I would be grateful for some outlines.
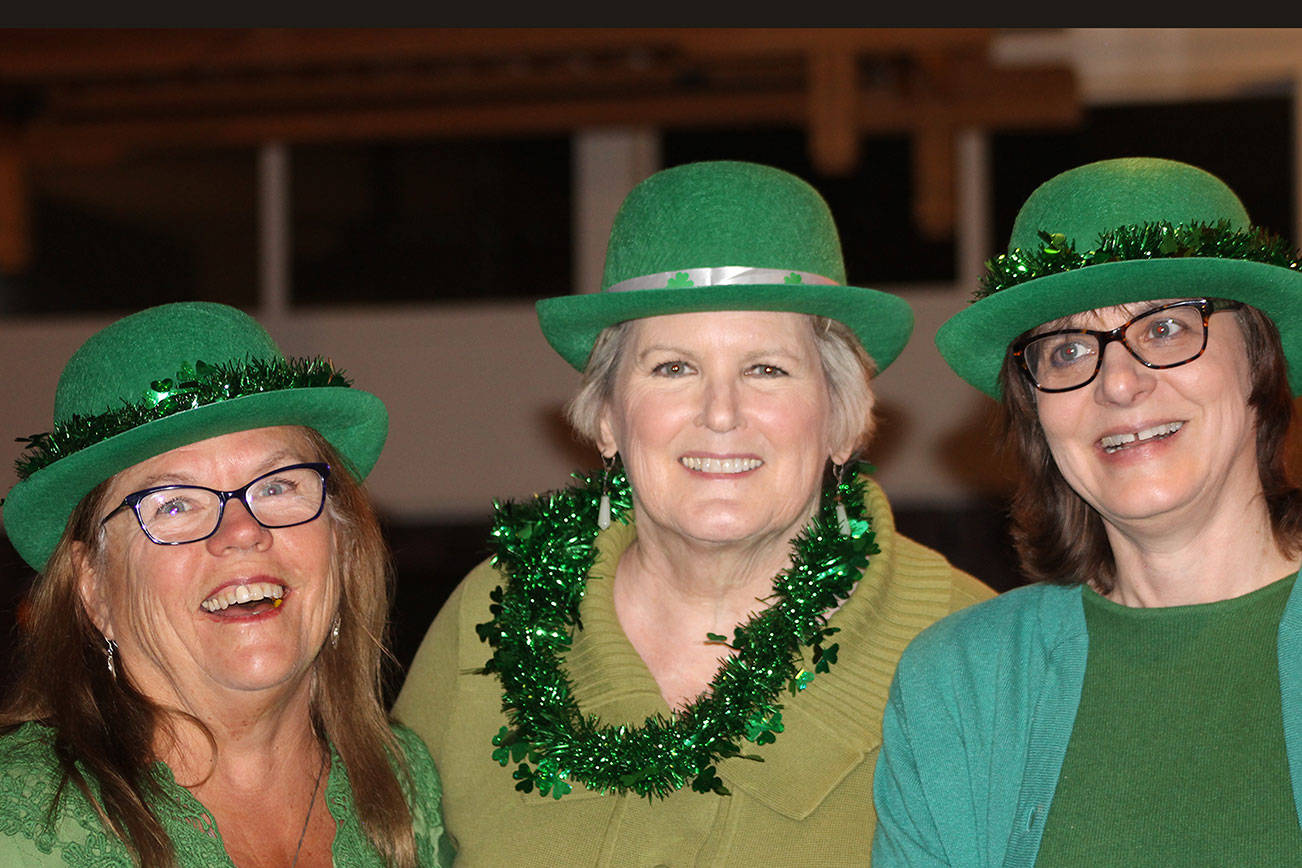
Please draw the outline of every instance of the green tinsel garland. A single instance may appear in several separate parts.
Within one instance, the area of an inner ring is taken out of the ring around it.
[[[149,422],[198,407],[257,393],[299,388],[351,386],[351,381],[325,359],[253,359],[240,363],[210,365],[200,360],[192,366],[184,362],[175,376],[152,381],[136,403],[128,403],[92,416],[75,415],[56,425],[53,431],[15,439],[28,444],[15,464],[16,475],[22,479],[68,455]]]
[[[1095,249],[1079,253],[1063,234],[1038,231],[1042,245],[1036,250],[1016,249],[989,261],[973,300],[979,300],[999,291],[1042,277],[1104,263],[1145,259],[1197,257],[1251,261],[1299,270],[1298,253],[1283,239],[1259,227],[1236,231],[1229,222],[1180,224],[1160,222],[1123,226],[1100,235]]]
[[[567,489],[536,496],[526,504],[497,504],[493,530],[494,562],[508,580],[492,592],[491,621],[476,626],[479,636],[495,650],[483,671],[496,674],[503,686],[503,709],[509,723],[493,739],[493,756],[503,767],[515,761],[516,790],[561,798],[576,780],[595,790],[664,797],[690,783],[696,792],[730,794],[716,773],[716,762],[727,757],[762,758],[741,753],[743,739],[763,746],[783,730],[779,697],[784,686],[794,695],[813,681],[814,673],[798,668],[802,646],[811,646],[815,672],[828,672],[839,646],[823,642],[837,630],[826,626],[826,613],[849,595],[877,547],[865,513],[859,468],[847,467],[846,480],[824,490],[818,514],[793,542],[793,565],[775,577],[770,606],[736,629],[731,644],[724,635],[707,634],[707,640],[737,652],[725,660],[705,693],[680,713],[647,718],[641,727],[611,726],[579,710],[562,659],[580,625],[578,613],[593,560],[602,474],[576,475],[579,482]],[[612,519],[625,522],[632,507],[631,490],[621,467],[607,479]],[[842,535],[836,515],[838,493],[850,520],[851,536]]]

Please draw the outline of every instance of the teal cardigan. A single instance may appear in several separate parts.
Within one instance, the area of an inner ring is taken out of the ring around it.
[[[936,866],[1034,866],[1078,707],[1086,666],[1088,639],[1080,587],[1039,584],[1022,587],[949,616],[923,631],[904,652],[894,677],[883,721],[883,743],[876,766],[874,794],[878,822],[873,845],[874,868]],[[1296,810],[1302,800],[1302,579],[1296,582],[1281,620],[1277,642],[1284,734]]]

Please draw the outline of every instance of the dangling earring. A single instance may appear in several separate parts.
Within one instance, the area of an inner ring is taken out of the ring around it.
[[[340,617],[337,613],[332,624],[329,641],[332,648],[337,648],[339,640],[340,630]]]
[[[105,646],[104,653],[106,660],[107,669],[114,682],[117,678],[115,664],[115,656],[117,649],[116,642],[108,637],[104,637]]]
[[[603,456],[602,494],[600,498],[597,524],[600,530],[606,530],[611,525],[611,506],[608,491],[609,477],[615,461],[615,456]]]
[[[835,482],[835,511],[841,535],[849,537],[853,535],[850,525],[846,509],[842,500],[841,488],[846,465],[833,463],[832,471]]]

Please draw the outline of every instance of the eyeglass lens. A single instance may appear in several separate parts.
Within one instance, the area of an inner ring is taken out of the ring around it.
[[[145,530],[155,540],[165,543],[181,543],[205,538],[216,531],[222,512],[222,498],[218,493],[204,488],[188,486],[174,486],[150,492],[138,502],[136,511]],[[266,528],[285,527],[310,521],[320,512],[324,499],[324,480],[314,468],[298,467],[275,471],[252,482],[245,491],[244,500],[255,519]]]
[[[1192,303],[1156,309],[1134,319],[1125,328],[1122,339],[1129,351],[1146,364],[1153,367],[1169,367],[1189,361],[1201,354],[1205,344],[1205,321],[1199,308]],[[1023,352],[1026,365],[1036,382],[1045,389],[1066,389],[1085,383],[1095,374],[1101,358],[1101,339],[1095,334],[1067,332],[1049,334],[1028,343]]]

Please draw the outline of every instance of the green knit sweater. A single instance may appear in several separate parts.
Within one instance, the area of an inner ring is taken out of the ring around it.
[[[1090,642],[1080,705],[1045,828],[1037,863],[1042,866],[1259,865],[1302,865],[1302,844],[1285,749],[1276,636],[1295,578],[1291,576],[1252,593],[1220,602],[1164,608],[1134,608],[1118,605],[1087,589],[1082,597]]]
[[[0,739],[0,866],[7,868],[50,868],[69,865],[78,868],[134,868],[126,848],[102,823],[92,806],[75,786],[65,786],[50,823],[49,817],[62,774],[53,747],[52,729],[36,723],[28,723]],[[179,868],[233,868],[213,818],[187,790],[175,783],[169,768],[160,762],[153,769],[164,796],[151,804],[173,844]],[[394,729],[411,770],[415,792],[408,794],[421,868],[443,868],[452,864],[452,848],[442,828],[439,776],[425,747],[410,729]],[[366,836],[359,821],[347,772],[338,754],[332,750],[325,799],[336,825],[332,852],[334,865],[343,868],[385,868]]]
[[[490,591],[504,580],[487,562],[467,577],[441,610],[420,648],[395,708],[396,716],[427,740],[443,779],[445,819],[458,848],[458,866],[647,866],[866,865],[874,824],[871,798],[873,770],[889,681],[900,653],[912,636],[944,614],[993,595],[989,588],[953,567],[939,554],[895,533],[890,508],[881,490],[869,481],[866,499],[879,547],[852,597],[830,618],[840,648],[837,664],[796,697],[783,696],[784,731],[773,744],[746,747],[765,762],[731,759],[719,764],[719,774],[733,795],[700,794],[687,787],[661,800],[601,794],[578,785],[560,801],[515,791],[511,767],[503,768],[492,758],[492,738],[504,723],[498,679],[479,672],[491,652],[475,633],[475,625],[489,620]],[[565,660],[581,708],[608,723],[640,725],[647,716],[671,713],[649,671],[621,629],[613,608],[613,578],[620,555],[636,537],[635,527],[616,524],[597,538],[598,557],[579,611],[582,625]]]

